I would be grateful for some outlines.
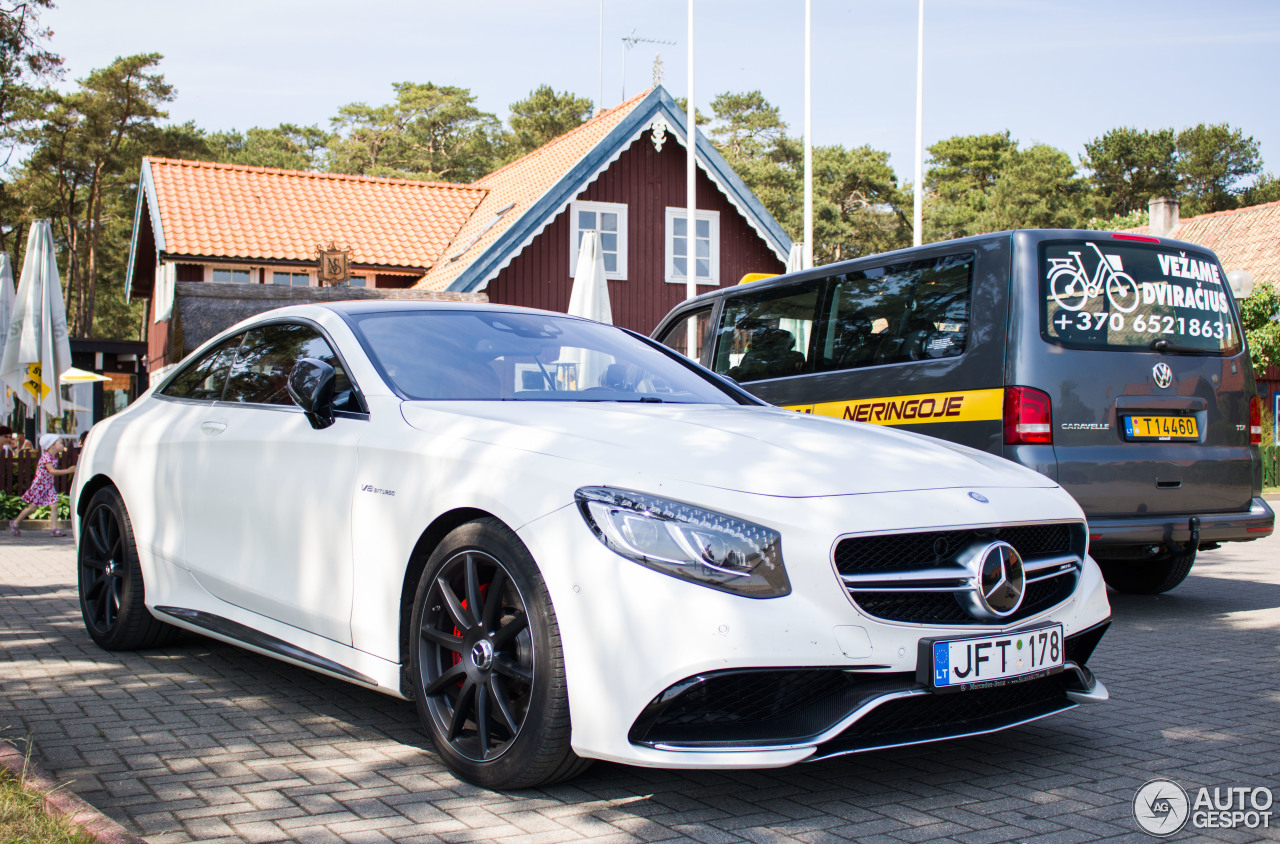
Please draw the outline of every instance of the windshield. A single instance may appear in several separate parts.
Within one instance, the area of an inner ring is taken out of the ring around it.
[[[1175,353],[1230,354],[1241,349],[1240,329],[1228,297],[1226,274],[1212,254],[1134,243],[1121,243],[1104,235],[1095,240],[1045,242],[1040,251],[1041,326],[1043,339],[1069,348],[1154,351]]]
[[[389,380],[407,397],[420,400],[478,400],[655,402],[733,404],[741,403],[733,394],[661,350],[615,327],[572,318],[515,312],[424,310],[363,314],[353,318],[377,364]]]

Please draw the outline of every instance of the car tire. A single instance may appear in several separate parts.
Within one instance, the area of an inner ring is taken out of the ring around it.
[[[145,586],[130,518],[119,493],[114,487],[105,487],[94,494],[81,522],[77,555],[78,589],[81,609],[87,632],[93,641],[105,650],[120,651],[160,647],[171,643],[179,635],[177,629],[154,618],[145,606]]]
[[[462,779],[492,789],[515,789],[549,784],[576,776],[591,763],[576,756],[570,746],[571,723],[565,669],[557,621],[546,585],[534,560],[517,536],[499,520],[486,518],[465,524],[452,531],[431,555],[418,584],[411,620],[410,665],[414,696],[421,721],[445,764]]]
[[[1156,560],[1143,561],[1127,560],[1098,560],[1106,584],[1119,592],[1131,594],[1157,594],[1169,591],[1181,584],[1191,570],[1196,558],[1196,550],[1186,552],[1171,552]]]

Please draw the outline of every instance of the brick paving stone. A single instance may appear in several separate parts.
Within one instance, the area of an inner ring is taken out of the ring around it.
[[[502,795],[459,782],[435,758],[411,705],[189,634],[164,652],[106,653],[90,643],[79,620],[71,543],[26,535],[0,542],[0,726],[8,739],[31,737],[36,758],[55,778],[153,844],[235,841],[361,842],[551,844],[563,841],[701,841],[716,842],[955,841],[971,844],[1024,841],[1064,844],[1086,841],[1150,842],[1131,818],[1135,789],[1154,777],[1174,778],[1186,788],[1261,784],[1280,793],[1280,734],[1276,730],[1275,676],[1280,675],[1280,537],[1204,553],[1186,583],[1166,596],[1111,596],[1115,623],[1091,663],[1114,699],[999,734],[764,771],[674,772],[599,763],[574,782]],[[1172,840],[1280,841],[1280,816],[1271,830],[1185,830]]]

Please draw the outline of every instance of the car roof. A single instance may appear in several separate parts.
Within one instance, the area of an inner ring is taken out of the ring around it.
[[[427,300],[371,299],[362,299],[331,302],[311,303],[311,306],[326,309],[340,314],[355,315],[392,311],[468,311],[523,313],[564,317],[571,316],[561,312],[483,302],[471,302]]]

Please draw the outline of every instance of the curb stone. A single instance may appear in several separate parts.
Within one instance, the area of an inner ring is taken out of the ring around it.
[[[51,522],[47,519],[24,519],[19,525],[19,529],[23,531],[49,531],[51,528]],[[71,523],[69,519],[60,519],[58,521],[58,528],[67,532],[67,538],[71,538]],[[0,531],[8,531],[9,520],[0,520]]]
[[[131,834],[121,825],[108,817],[52,779],[20,750],[6,741],[0,741],[0,766],[6,769],[26,787],[42,794],[44,809],[51,815],[62,817],[80,829],[98,844],[146,844],[145,840]]]

